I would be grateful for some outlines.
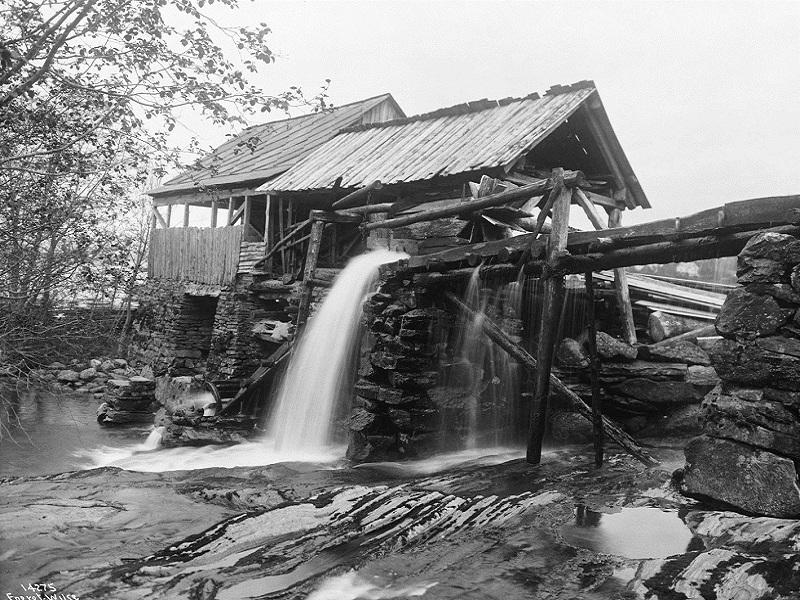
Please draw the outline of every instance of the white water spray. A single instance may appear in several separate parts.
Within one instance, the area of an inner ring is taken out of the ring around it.
[[[275,401],[274,408],[267,429],[267,442],[279,451],[306,452],[318,450],[331,443],[332,420],[336,404],[351,376],[351,360],[359,340],[359,332],[364,298],[376,281],[380,265],[399,260],[408,255],[384,250],[378,250],[353,258],[338,276],[320,308],[311,318],[295,347]]]

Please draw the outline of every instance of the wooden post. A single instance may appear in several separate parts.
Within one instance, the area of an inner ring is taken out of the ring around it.
[[[294,201],[290,198],[287,202],[287,212],[285,226],[288,229],[292,227],[294,221],[293,217],[294,211]],[[293,247],[290,251],[287,247],[287,269],[293,276],[295,272],[295,259],[296,253],[299,248],[296,251]]]
[[[284,202],[283,198],[279,198],[277,207],[278,211],[278,216],[279,238],[283,240],[285,233],[284,216],[283,212]],[[285,248],[281,248],[280,257],[281,255],[281,266],[282,274],[285,274],[287,266],[286,259],[286,252]]]
[[[590,377],[592,400],[591,406],[592,411],[593,438],[595,454],[595,466],[600,467],[603,463],[603,434],[602,411],[599,380],[599,369],[596,340],[597,333],[596,329],[593,276],[592,271],[586,271],[585,276],[585,285],[586,293],[588,329],[589,337],[588,344],[590,364]]]
[[[532,408],[526,459],[530,464],[539,464],[541,460],[541,449],[546,426],[552,364],[560,316],[564,299],[565,290],[563,273],[548,272],[546,275],[542,314],[540,319],[536,362],[538,366],[536,371],[534,404]],[[547,265],[553,267],[566,250],[570,206],[572,193],[564,185],[564,170],[557,167],[552,174],[553,187],[551,191],[552,205],[552,230],[549,236],[546,255]]]
[[[187,200],[184,204],[184,208],[183,227],[185,228],[189,227],[190,205],[188,201]]]
[[[244,208],[243,219],[244,231],[246,235],[248,229],[251,225],[252,204],[250,196],[244,196]]]
[[[228,208],[227,225],[230,226],[232,225],[234,212],[234,200],[232,196],[228,198]]]
[[[211,202],[211,225],[210,223],[211,228],[217,228],[218,210],[218,202],[215,197]]]
[[[298,334],[308,318],[313,288],[313,281],[317,263],[322,237],[325,227],[325,223],[320,220],[316,219],[312,221],[311,230],[311,235],[307,252],[302,289],[296,324]]]
[[[634,346],[637,342],[636,333],[626,273],[624,268],[614,268],[615,286],[615,291],[620,320],[622,325],[624,341]],[[622,212],[619,208],[609,209],[609,217],[608,224],[609,228],[613,228],[620,227],[622,223]]]
[[[509,338],[507,334],[487,316],[470,308],[451,292],[446,292],[445,296],[452,303],[474,319],[479,316],[482,324],[483,331],[489,338],[523,366],[533,377],[538,371],[537,361],[522,347]],[[610,439],[617,443],[632,456],[647,466],[654,466],[659,462],[647,454],[632,438],[613,422],[602,416],[604,429]],[[591,408],[574,392],[555,376],[550,374],[550,384],[557,393],[567,399],[575,410],[582,416],[591,421],[592,417]]]
[[[272,245],[271,224],[270,214],[271,206],[271,195],[267,193],[265,200],[264,242],[264,254],[266,258],[271,249]],[[264,266],[264,270],[271,274],[271,261],[267,261]]]
[[[166,222],[166,228],[168,228],[171,226],[172,208],[172,204],[168,204],[167,207],[167,215],[165,220]]]

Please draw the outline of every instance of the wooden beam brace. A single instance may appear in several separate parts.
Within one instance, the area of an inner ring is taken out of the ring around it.
[[[241,205],[234,211],[232,215],[230,215],[229,221],[229,225],[234,225],[243,215],[247,209],[248,205],[248,197],[245,197]]]
[[[596,230],[601,230],[606,228],[605,224],[592,203],[584,192],[584,191],[577,187],[573,189],[573,198],[582,209]]]
[[[165,220],[156,206],[152,206],[152,212],[155,222],[159,225],[164,228],[168,228],[169,226]]]
[[[470,308],[450,292],[446,292],[445,297],[458,308],[474,318],[480,316],[484,333],[496,344],[522,365],[533,377],[538,371],[538,365],[536,359],[522,347],[510,339],[506,333],[487,316],[479,313]],[[638,443],[613,422],[602,416],[603,427],[608,437],[617,443],[632,456],[647,466],[654,466],[660,464],[640,447]],[[551,374],[549,383],[557,394],[567,399],[578,413],[585,418],[591,421],[592,417],[592,410],[580,397],[555,376]]]

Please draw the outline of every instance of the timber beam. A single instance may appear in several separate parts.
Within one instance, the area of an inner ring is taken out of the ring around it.
[[[570,273],[583,273],[588,268],[603,269],[645,264],[666,263],[736,255],[749,238],[762,230],[796,232],[800,223],[800,195],[763,198],[730,203],[685,217],[595,231],[576,231],[568,233],[567,248],[570,255],[563,258],[559,266]],[[545,240],[536,238],[533,234],[524,234],[508,239],[461,246],[436,253],[411,257],[400,267],[412,270],[446,270],[465,263],[468,254],[503,262],[501,253],[504,248],[519,249],[531,248],[529,271],[535,271],[537,262],[544,252]]]

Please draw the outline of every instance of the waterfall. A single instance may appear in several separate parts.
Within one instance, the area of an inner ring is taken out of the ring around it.
[[[453,346],[453,359],[458,363],[469,365],[470,377],[465,377],[462,369],[456,377],[445,377],[445,385],[462,389],[466,392],[463,405],[463,422],[465,429],[464,446],[469,449],[513,443],[515,436],[514,426],[520,416],[520,381],[521,373],[517,364],[501,349],[492,344],[483,332],[484,314],[504,328],[513,328],[506,332],[515,337],[519,332],[514,329],[514,323],[520,323],[523,278],[522,270],[517,281],[505,284],[499,283],[494,285],[481,281],[479,265],[474,270],[463,296],[465,304],[479,313],[476,317],[462,317],[457,325],[457,333]]]
[[[267,426],[267,443],[272,443],[277,451],[315,451],[331,443],[332,423],[336,405],[352,375],[352,361],[359,342],[363,300],[377,280],[379,266],[405,258],[407,255],[386,250],[377,250],[359,256],[351,260],[337,278],[321,306],[308,322],[305,329],[293,348],[289,363],[274,401],[274,407]]]

